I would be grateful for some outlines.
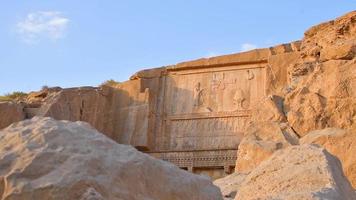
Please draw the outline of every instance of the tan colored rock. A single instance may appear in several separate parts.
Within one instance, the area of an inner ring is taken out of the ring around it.
[[[272,94],[280,96],[284,96],[288,89],[287,87],[288,85],[288,67],[295,64],[300,57],[300,53],[297,51],[293,52],[286,53],[273,55],[269,56],[268,61],[268,66],[266,69],[266,74],[267,78],[266,83],[266,93],[268,94]]]
[[[219,189],[206,177],[190,174],[167,162],[161,161],[140,152],[129,146],[118,144],[92,128],[87,123],[81,122],[57,121],[50,118],[40,118],[36,117],[32,119],[13,124],[0,132],[0,196],[2,200],[27,199],[70,200],[74,199],[147,200],[155,199],[170,200],[185,200],[189,199],[204,200],[215,200],[222,199]]]
[[[300,136],[303,136],[310,131],[325,128],[329,126],[343,128],[349,128],[356,122],[356,90],[353,88],[356,88],[356,59],[348,61],[333,60],[322,63],[318,67],[314,72],[299,82],[297,88],[295,89],[286,96],[284,103],[285,112],[287,112],[287,118],[289,123]]]
[[[246,134],[240,144],[238,150],[237,155],[237,159],[236,163],[235,172],[240,173],[249,173],[255,168],[263,161],[267,159],[276,151],[289,146],[298,144],[298,138],[290,128],[285,124],[281,124],[273,122],[261,122],[259,123],[253,124],[247,129]]]
[[[113,86],[72,88],[49,92],[32,93],[25,107],[26,117],[39,116],[50,116],[56,119],[65,119],[73,121],[81,120],[89,123],[101,132],[120,143],[131,144],[140,150],[173,163],[180,167],[198,173],[212,174],[215,178],[230,173],[236,162],[236,151],[244,136],[250,122],[264,122],[268,121],[288,123],[298,136],[303,136],[310,131],[327,127],[349,128],[356,122],[356,83],[355,78],[356,62],[354,50],[356,27],[356,10],[334,20],[313,27],[306,31],[304,38],[300,41],[239,53],[199,59],[162,67],[142,70],[133,75],[130,80]],[[278,142],[266,140],[259,141],[254,139],[245,143],[251,145],[246,149],[257,149],[261,160],[273,152]]]
[[[227,176],[223,178],[218,179],[213,182],[217,187],[219,187],[223,195],[224,199],[225,200],[232,200],[234,199],[241,184],[244,180],[246,178],[247,174],[234,173],[232,174]]]
[[[136,72],[135,74],[130,77],[130,80],[141,79],[143,78],[146,79],[158,77],[161,77],[165,72],[166,74],[166,69],[165,67],[161,67],[159,68],[147,69]]]
[[[306,32],[301,45],[301,57],[293,65],[289,66],[288,73],[289,86],[292,90],[285,98],[285,109],[288,121],[293,128],[301,137],[310,131],[330,127],[349,128],[356,122],[356,94],[355,90],[356,82],[356,70],[355,47],[356,41],[355,37],[356,33],[356,10],[343,16],[331,21],[312,27]]]
[[[310,92],[307,88],[304,87],[296,91],[286,98],[286,104],[288,105],[287,110],[288,108],[287,118],[289,123],[293,128],[300,136],[304,136],[308,131],[322,128],[326,126],[326,120],[324,116],[324,108],[323,101],[322,97],[315,93]]]
[[[320,53],[320,59],[321,61],[334,60],[349,60],[354,58],[356,53],[356,39],[354,40],[343,44],[339,44],[334,46],[329,46],[322,49]]]
[[[64,89],[48,97],[37,111],[37,116],[48,116],[59,120],[82,121],[88,122],[97,129],[112,139],[123,144],[130,144],[134,146],[149,149],[147,130],[148,123],[147,119],[148,111],[147,105],[148,91],[140,92],[139,87],[140,82],[137,79],[129,82],[121,83],[114,87],[104,86],[100,88],[90,87],[85,87]]]
[[[203,58],[191,61],[186,62],[182,62],[172,66],[168,66],[166,70],[188,69],[197,68],[210,67],[223,66],[228,64],[232,65],[234,64],[255,63],[266,61],[271,53],[270,49],[266,48],[264,49],[257,49],[245,52],[227,55],[213,57],[211,58]]]
[[[283,100],[281,97],[273,95],[269,95],[271,96],[266,97],[256,104],[252,110],[252,120],[254,123],[261,122],[286,122],[286,118],[283,111]]]
[[[323,49],[330,49],[330,47],[351,43],[355,41],[356,27],[356,10],[346,14],[334,20],[317,25],[312,27],[305,32],[305,36],[302,41],[301,50],[306,57],[311,56],[315,57],[321,56],[321,52],[323,52]],[[340,53],[334,52],[334,53],[341,55]],[[342,55],[339,59],[343,59]]]
[[[15,122],[17,122],[23,120],[25,117],[25,115],[23,111],[23,105],[13,102],[0,102],[0,129],[4,128]]]
[[[349,182],[343,174],[340,162],[337,158],[333,156],[324,149],[310,145],[299,145],[289,147],[280,151],[275,152],[272,157],[262,163],[246,177],[240,186],[235,200],[270,199],[297,200],[301,199],[306,200],[328,199],[339,200],[351,200],[356,199],[355,193]]]
[[[355,189],[356,187],[356,157],[353,155],[356,155],[356,126],[348,130],[341,129],[337,128],[328,128],[320,130],[313,131],[309,133],[300,139],[301,144],[317,144],[321,146],[340,160],[342,164],[343,170],[346,176]]]
[[[36,107],[34,108],[41,106],[41,104],[45,102],[47,98],[48,98],[56,93],[61,91],[63,89],[59,87],[44,87],[43,89],[37,92],[30,92],[27,96],[25,100],[27,107]]]

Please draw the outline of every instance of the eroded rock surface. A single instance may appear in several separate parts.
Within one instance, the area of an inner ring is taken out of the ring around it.
[[[326,129],[313,131],[309,133],[299,141],[303,144],[317,144],[325,148],[329,152],[335,156],[341,161],[344,172],[349,181],[351,182],[354,188],[356,188],[356,129],[356,125],[347,130],[342,129],[338,128],[328,128]]]
[[[180,167],[196,173],[206,174],[215,178],[222,177],[232,172],[237,159],[236,152],[239,147],[241,162],[236,169],[246,172],[255,167],[274,152],[289,145],[278,140],[250,135],[247,130],[250,124],[274,122],[289,128],[288,132],[293,132],[301,138],[311,131],[331,127],[350,129],[356,122],[356,60],[355,56],[356,10],[336,19],[315,26],[306,31],[302,40],[276,46],[239,53],[200,59],[152,69],[146,69],[138,72],[128,81],[111,86],[71,88],[63,89],[57,88],[30,94],[25,106],[25,111],[28,118],[35,116],[48,116],[58,119],[86,121],[98,130],[119,143],[130,144],[142,151],[175,164]],[[272,131],[271,135],[287,132],[280,127],[277,131]]]
[[[349,182],[343,174],[340,161],[325,150],[325,149],[310,145],[299,145],[289,147],[280,151],[275,152],[272,157],[262,163],[247,176],[240,186],[235,200],[270,199],[297,200],[297,199],[314,200],[321,199],[344,200],[352,200],[356,198],[354,191]]]
[[[227,176],[223,178],[215,180],[214,183],[215,185],[219,187],[225,200],[232,200],[234,199],[241,184],[245,179],[247,175],[247,174],[238,173],[234,173],[232,174]]]
[[[13,102],[0,102],[0,129],[4,128],[15,122],[21,121],[21,120],[25,119],[25,115],[23,111],[23,105]]]
[[[84,121],[89,123],[98,130],[117,142],[124,144],[130,144],[134,146],[148,148],[148,137],[146,133],[148,127],[147,114],[147,104],[148,92],[140,92],[138,81],[132,81],[128,83],[117,84],[119,86],[86,87],[59,89],[56,88],[35,93],[30,94],[26,110],[29,116],[46,116],[59,120]]]
[[[286,94],[285,109],[289,123],[300,136],[303,136],[310,131],[328,127],[349,128],[355,123],[356,117],[356,94],[355,90],[356,86],[356,62],[355,58],[356,38],[356,10],[339,18],[313,27],[305,32],[305,36],[301,44],[301,56],[297,61],[288,67],[288,76],[290,92]]]
[[[0,131],[0,196],[2,200],[29,199],[48,199],[69,200],[76,199],[97,200],[101,199],[142,200],[160,199],[165,200],[185,200],[189,199],[204,200],[217,200],[222,198],[219,190],[208,178],[191,174],[182,170],[175,166],[166,162],[158,160],[139,152],[130,146],[118,144],[92,128],[86,123],[80,122],[57,121],[50,118],[36,118],[16,123]]]
[[[240,144],[237,154],[237,159],[236,163],[235,172],[242,173],[249,173],[263,161],[267,159],[276,151],[287,147],[293,145],[299,144],[298,138],[295,134],[292,129],[285,124],[281,124],[274,122],[261,122],[259,123],[253,124],[247,129],[246,134]]]

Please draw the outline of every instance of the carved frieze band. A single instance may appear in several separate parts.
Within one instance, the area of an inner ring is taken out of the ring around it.
[[[238,133],[243,132],[250,119],[250,113],[247,109],[243,111],[227,112],[198,114],[182,115],[177,115],[168,117],[169,121],[170,132],[176,139],[188,137],[188,138],[201,137],[215,137],[234,136]]]
[[[251,110],[240,110],[236,111],[218,112],[196,113],[182,114],[168,116],[168,119],[172,121],[178,120],[197,119],[217,118],[236,117],[249,117],[251,114]]]
[[[236,154],[237,150],[210,150],[212,151],[192,152],[179,152],[157,153],[149,153],[154,157],[170,162],[180,167],[215,167],[230,166],[234,166],[237,158]]]

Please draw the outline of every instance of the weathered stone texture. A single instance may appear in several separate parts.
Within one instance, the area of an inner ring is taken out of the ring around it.
[[[224,198],[224,200],[232,200],[234,199],[241,184],[245,179],[247,175],[247,174],[238,173],[234,173],[232,174],[227,176],[223,178],[218,179],[214,181],[214,185],[218,186],[220,189]]]
[[[18,103],[12,102],[0,102],[0,129],[4,128],[11,124],[15,122],[21,121],[21,120],[25,119],[25,115],[23,111],[23,105]]]
[[[329,127],[350,128],[355,122],[356,116],[355,103],[356,95],[355,91],[356,81],[356,62],[355,58],[356,28],[356,10],[339,18],[313,27],[307,31],[301,45],[301,57],[297,60],[295,64],[290,66],[288,72],[289,87],[292,91],[286,95],[285,106],[288,120],[297,133],[302,136],[308,132],[314,130]]]
[[[2,200],[27,199],[68,200],[76,199],[97,200],[103,199],[118,200],[150,200],[154,199],[171,200],[185,200],[189,199],[204,200],[217,200],[222,199],[219,189],[206,177],[190,174],[169,163],[151,157],[136,150],[129,146],[116,143],[95,130],[89,124],[82,122],[57,121],[50,118],[42,118],[36,117],[32,119],[13,124],[7,128],[0,131],[0,196]]]
[[[237,154],[237,159],[236,163],[235,172],[241,173],[245,174],[251,172],[255,168],[263,161],[267,159],[276,151],[290,146],[299,144],[298,138],[290,127],[285,124],[281,124],[274,122],[259,122],[251,125],[247,128],[246,133],[243,139],[239,145],[239,148]]]
[[[133,145],[142,148],[148,148],[148,135],[147,137],[148,120],[147,116],[148,112],[148,91],[140,92],[139,81],[130,81],[119,85],[115,87],[103,86],[99,88],[89,87],[63,89],[48,97],[41,107],[37,111],[37,116],[49,116],[59,120],[82,121],[86,121],[111,138],[120,143]]]
[[[314,146],[302,145],[298,145],[289,147],[280,151],[275,152],[272,157],[262,163],[254,170],[249,174],[241,184],[237,193],[235,200],[270,199],[296,200],[301,199],[309,200],[316,199],[333,199],[352,200],[356,198],[356,195],[351,185],[343,174],[340,161],[325,150]]]
[[[77,88],[53,90],[49,92],[34,93],[25,108],[27,117],[38,115],[74,121],[80,120],[88,122],[100,131],[120,143],[129,144],[156,157],[172,162],[181,167],[197,173],[207,173],[224,175],[233,172],[237,154],[231,153],[237,150],[246,133],[246,129],[252,123],[268,122],[283,123],[298,136],[302,137],[312,130],[334,127],[348,129],[355,123],[356,117],[356,61],[355,56],[356,14],[355,10],[335,20],[318,25],[308,30],[302,40],[269,48],[259,49],[241,53],[200,59],[158,68],[142,70],[133,75],[129,81],[110,86]],[[261,143],[267,143],[272,141],[255,139],[249,142],[252,150]],[[267,144],[259,149],[268,155],[276,149],[267,148]]]
[[[352,184],[355,189],[356,187],[356,129],[356,125],[347,130],[336,128],[329,128],[321,130],[318,130],[310,132],[299,140],[301,144],[317,144],[321,146],[327,150],[332,154],[338,158],[339,158],[342,164],[343,171],[348,179]]]

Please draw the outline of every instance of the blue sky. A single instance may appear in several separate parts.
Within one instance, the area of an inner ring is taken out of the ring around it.
[[[341,1],[337,0],[303,0],[295,1],[277,0],[263,1],[251,0],[247,1],[231,0],[208,1],[204,0],[155,0],[145,1],[129,0],[125,1],[117,0],[91,0],[86,1],[70,0],[53,0],[49,1],[39,0],[1,0],[0,8],[0,94],[15,91],[24,91],[39,90],[43,85],[67,87],[91,85],[97,85],[106,80],[111,79],[123,81],[135,72],[145,68],[157,67],[197,58],[232,53],[256,47],[260,48],[291,41],[301,39],[305,30],[311,26],[339,16],[356,8],[356,0]]]

